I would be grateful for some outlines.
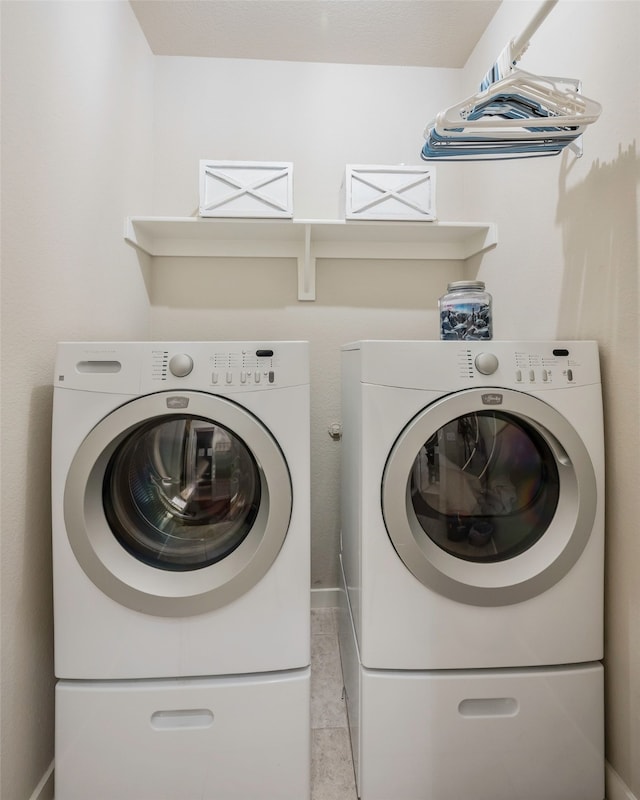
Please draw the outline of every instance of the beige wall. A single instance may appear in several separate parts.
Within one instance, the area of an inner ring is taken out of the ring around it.
[[[640,796],[640,583],[634,578],[640,564],[639,541],[633,529],[638,510],[636,451],[638,443],[638,173],[637,136],[640,126],[639,3],[615,2],[561,2],[539,30],[520,66],[538,73],[582,78],[584,93],[604,104],[603,118],[584,135],[584,155],[486,164],[436,164],[440,220],[496,220],[500,235],[497,249],[467,265],[466,275],[483,277],[493,294],[496,338],[595,338],[601,343],[607,434],[607,729],[610,800],[626,800],[627,788]],[[338,214],[338,191],[345,163],[418,163],[422,128],[440,108],[471,94],[501,48],[528,23],[540,3],[507,1],[463,71],[171,59],[158,59],[154,210],[158,214],[191,214],[197,206],[196,162],[203,157],[295,161],[295,216],[329,218]],[[157,259],[152,280],[153,335],[167,338],[273,336],[310,338],[313,361],[312,574],[314,587],[335,587],[339,526],[338,509],[339,447],[327,437],[327,425],[339,420],[338,350],[341,343],[358,338],[434,338],[436,299],[448,280],[463,276],[461,265],[340,262],[319,264],[317,302],[303,305],[296,301],[294,267],[291,263]],[[627,54],[624,68],[615,67],[621,52]]]
[[[52,658],[48,477],[51,372],[56,340],[87,338],[309,338],[312,357],[312,510],[313,586],[327,589],[337,585],[339,445],[328,436],[327,427],[340,419],[338,372],[340,343],[359,338],[436,338],[436,300],[448,281],[464,276],[463,266],[450,262],[319,262],[317,302],[297,302],[295,265],[288,261],[158,259],[147,274],[149,297],[134,252],[122,243],[122,224],[125,214],[192,215],[198,204],[197,168],[199,158],[290,160],[295,164],[295,216],[328,219],[338,215],[340,182],[346,163],[418,163],[423,128],[439,109],[470,94],[500,48],[526,24],[539,3],[506,1],[464,71],[151,57],[127,3],[111,2],[2,2],[3,239],[2,246],[2,682],[2,800],[27,800],[52,759]],[[521,66],[532,71],[582,77],[584,93],[604,103],[603,116],[584,136],[585,156],[484,164],[436,164],[439,219],[496,221],[499,229],[499,247],[468,265],[467,274],[485,278],[494,296],[496,338],[570,337],[599,339],[603,363],[607,441],[607,744],[611,771],[609,800],[627,800],[625,786],[640,798],[640,539],[635,533],[638,510],[638,174],[640,5],[636,2],[561,0],[537,35]]]
[[[294,217],[304,219],[338,219],[341,188],[346,163],[396,164],[418,162],[422,131],[433,106],[458,92],[459,70],[397,68],[168,57],[156,59],[156,93],[154,214],[188,216],[198,208],[198,161],[202,158],[281,160],[294,162]],[[293,260],[257,262],[230,260],[160,258],[155,260],[151,281],[153,336],[166,339],[303,338],[311,342],[312,424],[312,585],[316,588],[336,587],[339,522],[338,493],[340,446],[327,432],[330,425],[339,421],[339,345],[360,338],[432,338],[437,336],[436,303],[448,280],[459,278],[460,263],[367,263],[360,261],[319,261],[316,302],[297,301],[296,266]],[[438,215],[444,220],[463,220],[462,175],[456,164],[438,168]]]
[[[151,193],[152,58],[129,5],[123,2],[2,2],[2,416],[1,619],[1,800],[28,800],[50,767],[53,756],[53,687],[49,475],[52,374],[56,342],[63,339],[135,338],[149,336],[149,301],[135,252],[122,241],[124,215],[149,208]]]
[[[545,336],[599,340],[603,371],[606,444],[606,631],[605,654],[608,781],[608,800],[632,800],[627,791],[640,798],[640,541],[637,521],[640,516],[640,469],[637,455],[640,444],[639,205],[640,151],[640,2],[560,2],[538,31],[520,67],[541,74],[581,77],[584,94],[602,103],[602,116],[583,136],[584,154],[580,160],[568,153],[559,157],[495,165],[471,164],[465,179],[469,213],[487,213],[499,223],[499,247],[484,258],[476,273],[493,288],[497,337]],[[540,4],[506,2],[464,71],[465,93],[473,91],[473,82],[512,36],[522,30]]]

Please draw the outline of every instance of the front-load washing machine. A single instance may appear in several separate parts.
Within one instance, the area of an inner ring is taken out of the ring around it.
[[[60,800],[142,800],[204,798],[302,798],[309,795],[310,584],[309,579],[309,367],[307,342],[60,343],[55,370],[52,457],[52,488],[56,705],[56,797]]]
[[[340,643],[359,793],[363,800],[450,800],[472,795],[477,800],[602,800],[604,792],[602,648],[603,636],[604,455],[601,387],[597,345],[593,342],[363,341],[342,348],[343,437],[341,563],[343,582]]]

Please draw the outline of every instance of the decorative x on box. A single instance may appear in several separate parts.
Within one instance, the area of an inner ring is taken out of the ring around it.
[[[293,217],[292,186],[293,164],[289,162],[249,162],[200,160],[200,202],[199,213],[201,217],[240,217],[289,218]]]
[[[432,221],[436,220],[435,205],[435,171],[431,168],[420,166],[379,166],[347,165],[345,180],[345,218],[349,220],[359,219],[378,220],[417,220]]]

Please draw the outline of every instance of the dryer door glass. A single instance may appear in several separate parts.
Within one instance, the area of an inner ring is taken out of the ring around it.
[[[167,570],[191,570],[208,566],[226,557],[245,539],[257,516],[261,498],[261,481],[255,459],[244,442],[225,427],[210,420],[186,415],[153,419],[133,430],[117,447],[106,468],[103,483],[103,501],[106,518],[113,533],[126,550],[144,563]]]
[[[594,529],[597,504],[596,475],[587,447],[569,421],[546,402],[518,391],[475,388],[445,396],[422,409],[403,429],[390,451],[383,473],[381,499],[384,521],[390,539],[404,565],[425,585],[458,601],[482,605],[498,605],[523,601],[553,586],[572,568],[589,542]]]
[[[491,562],[509,559],[527,550],[545,533],[555,514],[559,493],[559,477],[553,454],[540,434],[523,420],[509,414],[495,411],[479,411],[458,417],[439,428],[421,447],[413,466],[410,482],[410,490],[413,508],[420,525],[433,542],[450,554],[466,560]]]

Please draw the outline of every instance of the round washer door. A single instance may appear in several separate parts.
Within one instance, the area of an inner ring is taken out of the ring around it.
[[[190,391],[153,394],[138,398],[116,409],[93,428],[81,444],[71,464],[65,485],[64,512],[68,538],[77,560],[90,580],[117,603],[145,613],[164,616],[184,616],[202,613],[227,604],[254,586],[272,566],[286,537],[292,510],[291,478],[283,453],[266,427],[248,411],[221,397]]]
[[[568,420],[546,403],[530,395],[506,389],[472,389],[449,395],[426,407],[409,422],[396,441],[386,463],[382,485],[382,509],[387,532],[399,557],[421,583],[446,597],[469,604],[493,606],[517,603],[542,593],[564,577],[580,557],[592,532],[596,509],[596,482],[594,469],[583,441]]]

